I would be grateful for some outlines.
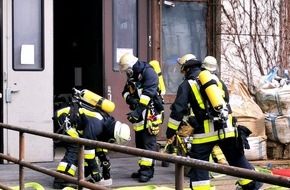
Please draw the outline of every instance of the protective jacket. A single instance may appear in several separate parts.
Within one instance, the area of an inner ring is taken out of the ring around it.
[[[225,138],[232,137],[236,136],[235,129],[232,124],[232,119],[230,106],[227,105],[229,112],[228,117],[226,121],[222,121],[218,118],[220,114],[214,110],[210,104],[207,96],[205,91],[199,83],[198,76],[201,70],[197,67],[192,67],[186,74],[185,78],[180,85],[178,89],[175,101],[171,107],[171,113],[169,118],[167,132],[166,131],[167,138],[170,138],[177,133],[176,132],[184,116],[188,114],[188,107],[190,107],[195,117],[191,117],[191,118],[188,122],[194,129],[193,139],[192,144],[198,144],[210,142]],[[229,97],[227,89],[225,84],[220,80],[216,77],[215,79],[219,87],[222,92],[225,102],[229,103]]]

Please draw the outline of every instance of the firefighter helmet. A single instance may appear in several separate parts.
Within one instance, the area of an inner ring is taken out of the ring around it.
[[[192,54],[187,54],[183,56],[182,57],[177,59],[178,63],[182,65],[184,65],[187,61],[192,60],[196,60],[196,56]]]
[[[182,57],[177,59],[178,63],[182,66],[181,67],[180,69],[181,73],[185,73],[185,71],[189,68],[190,68],[194,66],[200,66],[201,64],[201,62],[197,60],[196,56],[192,54],[187,54],[183,56]]]
[[[130,132],[130,128],[127,124],[119,122],[120,121],[116,121],[114,131],[114,137],[116,141],[117,144],[126,144],[127,142],[131,140]]]
[[[212,56],[209,56],[205,57],[205,58],[202,64],[202,68],[203,68],[211,72],[213,72],[217,70],[217,66],[218,67],[216,58],[215,58]]]
[[[128,53],[124,53],[126,54],[122,55],[119,61],[119,63],[120,71],[123,72],[127,70],[128,68],[132,68],[134,64],[138,61],[138,58],[133,55],[134,54]]]

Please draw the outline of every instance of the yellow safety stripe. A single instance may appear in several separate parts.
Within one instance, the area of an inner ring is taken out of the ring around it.
[[[59,110],[58,109],[56,116],[59,117],[61,116],[59,115],[65,114],[69,114],[70,110],[70,107],[65,107],[67,108],[63,108]]]
[[[34,182],[28,182],[30,183],[25,183],[24,186],[25,189],[29,188],[27,189],[29,189],[33,188],[37,190],[45,190],[43,186],[41,184]],[[14,186],[16,187],[11,187],[11,189],[15,190],[19,190],[20,188],[20,186]]]
[[[68,164],[65,162],[61,162],[58,164],[57,171],[64,172],[65,172]]]
[[[134,127],[133,125],[133,129],[136,131],[140,131],[144,129],[144,125],[135,125]]]
[[[84,153],[84,158],[87,159],[94,159],[95,157],[95,149],[91,149],[89,150],[85,150]]]
[[[70,136],[74,138],[78,138],[79,136],[78,132],[73,128],[68,128],[70,129],[66,130],[66,133]]]
[[[138,161],[138,164],[142,166],[152,166],[153,164],[153,159],[150,158],[140,157]]]
[[[107,153],[108,151],[108,149],[98,148],[96,148],[96,152],[103,152]]]
[[[70,187],[66,187],[61,190],[77,190],[77,189]]]
[[[161,114],[157,114],[159,115],[156,115],[156,120],[152,122],[153,124],[158,125],[163,123],[163,119]]]
[[[203,180],[201,181],[195,181],[191,182],[191,184],[194,190],[210,190],[210,180]]]
[[[205,109],[205,106],[201,95],[200,92],[199,86],[195,80],[188,80],[189,83],[194,94],[199,106],[201,109]]]
[[[139,102],[144,105],[147,106],[149,103],[151,99],[150,97],[142,94],[140,98],[140,101]]]
[[[212,123],[212,125],[214,124],[209,121],[211,120],[204,120],[204,132],[206,133],[210,133],[210,129]]]
[[[244,186],[242,185],[246,185],[252,182],[254,180],[245,179],[241,179],[239,180],[238,181],[239,185]]]
[[[236,135],[234,131],[230,132],[221,133],[219,137],[217,132],[217,130],[213,135],[206,137],[197,137],[201,134],[194,134],[193,137],[192,144],[200,144],[210,142],[216,141],[220,139],[224,139],[224,137],[228,138],[229,137],[235,137]]]
[[[177,130],[181,122],[182,121],[178,121],[174,119],[170,118],[169,117],[168,123],[168,127],[174,130]]]
[[[97,112],[90,111],[84,108],[79,108],[79,112],[80,114],[84,114],[91,117],[98,118],[100,120],[104,119],[103,118],[101,114]]]
[[[71,175],[74,176],[76,172],[77,167],[73,165],[71,165],[71,166],[67,172]]]
[[[77,132],[81,135],[83,135],[83,130],[77,130]]]
[[[71,165],[69,169],[67,171],[68,165],[68,163],[64,162],[60,162],[57,168],[57,171],[62,172],[66,172],[66,171],[73,176],[74,176],[77,169],[78,168],[74,165]]]
[[[144,120],[141,121],[133,124],[133,128],[135,131],[139,131],[144,130]],[[162,114],[157,114],[159,115],[156,115],[157,120],[153,122],[155,125],[158,125],[163,123],[162,116]],[[149,126],[149,123],[148,122],[146,128],[150,127]],[[148,113],[148,117],[152,116],[150,115],[152,114]]]

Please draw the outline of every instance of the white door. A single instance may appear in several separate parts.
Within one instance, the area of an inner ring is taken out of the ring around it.
[[[3,3],[3,122],[9,124],[25,128],[48,132],[53,132],[52,115],[53,117],[53,22],[52,24],[53,15],[52,0],[34,0],[28,1],[18,0],[14,0],[12,5],[11,0],[4,0]],[[49,161],[53,161],[53,143],[52,139],[25,134],[25,161],[36,162]],[[19,133],[11,130],[4,130],[4,154],[8,154],[14,157],[18,157],[19,153]]]

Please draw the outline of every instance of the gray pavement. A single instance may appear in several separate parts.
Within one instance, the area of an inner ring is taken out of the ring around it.
[[[161,167],[161,161],[156,161],[155,173],[154,177],[149,182],[145,183],[140,183],[136,180],[131,178],[131,173],[138,170],[137,157],[132,156],[128,157],[129,156],[121,157],[116,157],[111,159],[112,167],[111,174],[113,181],[113,185],[109,188],[113,189],[117,189],[121,187],[136,187],[136,189],[141,189],[141,186],[150,185],[154,185],[160,187],[169,187],[174,189],[175,169],[174,164],[172,164],[168,167]],[[0,184],[7,186],[12,187],[18,186],[19,167],[15,164],[4,164],[0,166]],[[25,183],[32,182],[36,182],[42,185],[45,190],[52,190],[53,178],[51,176],[34,171],[26,167],[24,171],[25,175]],[[236,177],[224,176],[212,180],[212,184],[216,185],[216,190],[234,190],[235,186],[234,184],[237,179]],[[41,163],[33,163],[52,170],[56,170],[55,169],[61,158],[56,157],[55,162]],[[288,160],[277,162],[271,161],[272,167],[278,164],[285,165],[289,164]],[[251,162],[255,165],[260,166],[266,166],[269,161],[261,161],[257,162]],[[189,180],[186,176],[184,182],[184,187],[187,188],[189,187]],[[263,189],[270,186],[269,184],[264,184]]]

